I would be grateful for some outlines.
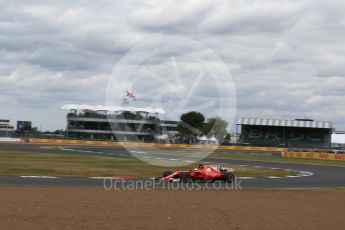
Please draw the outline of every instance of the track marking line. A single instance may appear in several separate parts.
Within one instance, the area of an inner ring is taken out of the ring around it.
[[[314,173],[306,171],[299,171],[299,176],[310,176],[314,175]]]
[[[129,151],[132,153],[145,154],[148,152],[140,151]]]
[[[151,159],[151,157],[143,156],[144,157],[140,157],[146,159]]]
[[[49,176],[19,176],[22,178],[33,178],[48,179],[54,179],[59,177]]]
[[[90,177],[88,178],[95,179],[113,179],[115,178],[109,177]]]

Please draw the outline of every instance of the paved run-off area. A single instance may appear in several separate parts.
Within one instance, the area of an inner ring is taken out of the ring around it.
[[[150,191],[140,190],[129,191],[123,190],[117,191],[113,190],[107,191],[101,188],[63,187],[0,186],[0,229],[93,229],[222,229],[310,229],[314,230],[321,229],[342,229],[345,224],[344,214],[345,206],[345,190],[316,191],[304,190],[295,191],[285,190],[211,190],[187,191],[179,190],[175,191],[158,189]]]

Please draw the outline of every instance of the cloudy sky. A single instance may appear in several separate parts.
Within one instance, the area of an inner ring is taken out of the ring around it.
[[[7,118],[13,120],[32,120],[34,125],[46,130],[65,129],[65,111],[60,109],[62,105],[70,103],[79,104],[104,105],[109,81],[116,65],[130,50],[155,36],[178,36],[196,41],[215,52],[230,71],[237,93],[237,117],[301,118],[305,117],[333,122],[337,129],[345,131],[345,110],[344,106],[345,92],[345,2],[341,0],[312,0],[308,1],[282,0],[240,0],[136,1],[114,1],[108,0],[88,1],[82,0],[70,1],[0,0],[0,118]],[[166,56],[160,60],[160,54],[145,63],[150,71],[161,79],[167,78],[170,72],[164,67],[174,65],[175,60],[182,72],[181,79],[196,74],[192,70],[198,69],[192,61],[177,57],[170,64],[165,62]],[[205,103],[212,98],[211,90],[202,85],[187,107],[198,107],[192,103]],[[182,90],[188,97],[188,88],[193,86],[176,84],[171,92]],[[154,87],[143,80],[140,88],[145,92]],[[181,55],[193,51],[179,45]],[[218,69],[212,58],[206,58],[214,68]],[[174,99],[172,94],[170,99],[164,98],[168,102]]]

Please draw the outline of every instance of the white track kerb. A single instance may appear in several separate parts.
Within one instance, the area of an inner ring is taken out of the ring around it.
[[[106,96],[106,106],[124,106],[122,95],[127,91],[134,92],[136,99],[130,102],[128,107],[147,108],[153,108],[165,111],[158,115],[161,120],[178,120],[181,114],[191,111],[197,111],[203,113],[206,118],[215,117],[220,117],[232,125],[236,110],[236,90],[234,82],[227,65],[217,54],[214,50],[199,41],[193,40],[189,38],[176,36],[162,36],[149,38],[127,52],[117,63],[112,73],[107,87]],[[140,155],[140,159],[150,164],[162,166],[179,166],[191,164],[192,162],[182,160],[177,162],[168,161],[164,162],[142,157],[142,154],[136,154],[136,151],[131,153],[135,156]],[[200,135],[202,131],[193,128],[188,124],[182,124],[186,128],[191,130],[195,134]],[[213,152],[213,150],[203,150],[199,160],[203,159]],[[143,150],[136,148],[137,153]],[[113,132],[115,136],[119,134]],[[136,141],[141,141],[138,137]]]

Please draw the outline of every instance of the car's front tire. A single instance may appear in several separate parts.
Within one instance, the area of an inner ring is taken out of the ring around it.
[[[227,183],[232,183],[233,182],[235,178],[234,174],[230,172],[227,172],[223,174],[224,176],[224,181]]]

